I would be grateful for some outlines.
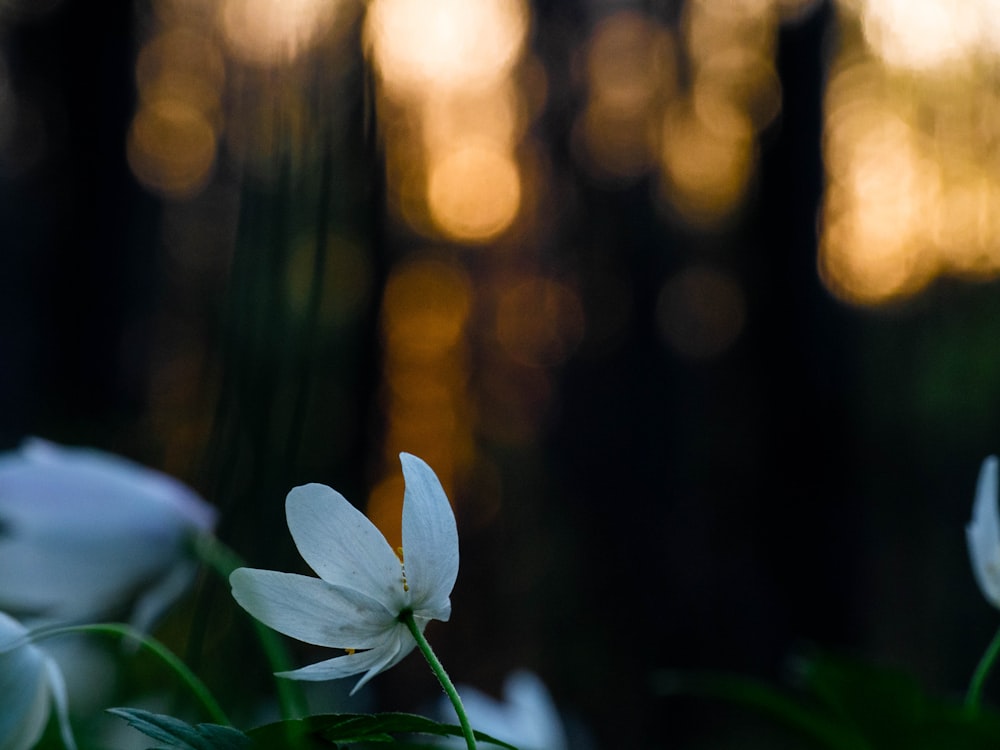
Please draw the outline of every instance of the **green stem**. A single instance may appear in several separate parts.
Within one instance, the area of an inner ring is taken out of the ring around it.
[[[236,569],[245,565],[244,561],[231,549],[211,535],[201,535],[195,541],[195,550],[199,558],[228,584],[229,575]],[[273,672],[293,671],[294,665],[283,642],[274,631],[251,617],[260,644]],[[309,714],[305,697],[298,683],[292,680],[279,679],[275,682],[283,719],[300,718]]]
[[[400,616],[400,620],[407,626],[434,674],[452,703],[459,720],[467,745],[468,750],[476,750],[475,738],[463,705],[456,689],[425,637],[416,623],[412,612],[404,611]]]
[[[1000,652],[1000,629],[998,629],[979,662],[970,682],[965,701],[965,709],[974,715],[978,710],[984,683]]]
[[[27,639],[33,642],[64,634],[75,633],[87,633],[110,634],[133,640],[159,658],[168,668],[172,669],[187,686],[204,707],[207,713],[215,723],[232,726],[231,722],[208,688],[187,666],[183,661],[158,640],[130,626],[119,623],[95,624],[46,627],[28,633]]]

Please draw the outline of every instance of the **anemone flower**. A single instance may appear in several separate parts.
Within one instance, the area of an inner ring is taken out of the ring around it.
[[[998,460],[996,456],[990,456],[984,460],[979,474],[973,508],[972,518],[966,529],[967,542],[975,579],[984,597],[994,606],[1000,608],[1000,509],[998,509]]]
[[[471,725],[477,730],[524,750],[566,750],[569,746],[561,719],[549,692],[539,677],[528,670],[518,670],[508,675],[503,687],[503,700],[498,700],[472,687],[458,686]],[[455,718],[452,705],[448,700],[442,700],[437,712],[446,720]],[[448,739],[442,746],[458,748],[466,746],[457,739]]]
[[[405,453],[400,455],[405,484],[402,518],[402,546],[398,556],[377,528],[339,493],[324,485],[310,484],[294,488],[286,498],[286,519],[299,553],[320,578],[275,571],[239,568],[230,577],[234,598],[246,611],[270,627],[293,638],[316,645],[347,650],[347,654],[278,675],[294,679],[318,681],[336,679],[363,673],[352,694],[377,674],[397,664],[417,645],[403,618],[411,615],[421,633],[431,620],[448,621],[451,609],[450,594],[457,576],[459,558],[456,522],[448,499],[432,469],[419,458]]]
[[[26,640],[28,633],[26,627],[0,611],[0,750],[27,750],[35,745],[41,736],[49,717],[51,705],[55,705],[63,742],[68,750],[76,750],[68,721],[66,705],[66,692],[62,676],[56,664],[39,649]]]
[[[190,582],[197,568],[187,543],[194,534],[208,532],[215,523],[215,511],[188,487],[168,476],[119,457],[92,449],[64,447],[38,439],[27,439],[18,450],[0,454],[0,608],[26,622],[81,621],[116,615],[132,603],[132,625],[146,630]]]

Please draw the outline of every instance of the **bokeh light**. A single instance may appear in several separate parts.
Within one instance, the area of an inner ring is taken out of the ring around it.
[[[629,182],[645,174],[655,165],[659,134],[657,122],[665,102],[673,93],[677,85],[677,65],[673,37],[667,29],[651,17],[633,10],[615,12],[602,20],[592,32],[585,53],[585,71],[588,95],[587,105],[579,117],[574,135],[577,157],[594,178],[602,182]]]
[[[136,64],[136,80],[140,98],[145,102],[166,99],[184,101],[206,114],[213,114],[218,118],[225,81],[225,63],[220,50],[210,36],[189,27],[179,26],[152,37],[140,50]]]
[[[190,196],[202,188],[211,176],[216,156],[216,132],[211,122],[195,107],[181,101],[168,99],[157,101],[144,107],[135,114],[129,133],[127,151],[129,164],[137,179],[150,190],[175,198]]]
[[[489,85],[508,73],[521,53],[528,26],[527,8],[521,0],[486,0],[470,3],[459,0],[374,0],[368,10],[366,34],[373,58],[383,81],[390,91],[471,88]]]
[[[961,612],[937,565],[962,545],[961,522],[930,545],[913,532],[953,499],[955,468],[991,447],[1000,357],[995,352],[1000,268],[1000,0],[685,0],[654,3],[534,3],[524,0],[159,0],[102,6],[100,13],[58,0],[0,0],[0,178],[6,217],[0,267],[5,323],[4,436],[9,442],[32,426],[125,447],[195,481],[225,513],[219,536],[255,566],[295,555],[292,540],[274,541],[288,487],[317,480],[343,490],[398,546],[404,488],[397,454],[410,451],[430,462],[456,507],[463,547],[454,621],[432,634],[458,675],[493,693],[514,659],[550,670],[576,747],[739,747],[738,712],[705,735],[699,720],[717,707],[658,694],[677,666],[727,662],[776,675],[790,642],[835,642],[896,661],[904,597]],[[241,723],[270,699],[269,665],[246,662],[247,680],[228,680],[245,649],[223,662],[213,643],[254,637],[214,601],[188,652]],[[406,711],[425,703],[428,673],[411,658],[361,693],[362,707]],[[974,662],[959,637],[957,650],[924,648],[917,666],[944,678]],[[898,586],[909,545],[937,577]],[[332,713],[354,709],[343,690],[310,690],[309,699]],[[594,652],[594,644],[625,641],[642,641],[642,654]],[[182,640],[188,631],[179,615],[166,622],[162,635]],[[894,508],[886,469],[901,466],[899,500]],[[224,580],[197,593],[229,596]],[[291,644],[296,664],[314,649]],[[81,721],[81,747],[96,745]]]
[[[293,61],[309,48],[334,21],[339,5],[350,0],[222,0],[219,15],[222,32],[230,51],[243,62],[258,65],[271,65]]]
[[[442,232],[457,239],[469,242],[482,242],[491,239],[507,228],[517,216],[521,198],[520,177],[516,163],[509,155],[495,148],[472,144],[462,145],[441,155],[431,168],[427,193],[431,215]]]
[[[467,92],[431,91],[423,100],[419,108],[419,116],[424,147],[428,153],[441,153],[454,148],[456,142],[473,139],[490,144],[504,150],[511,150],[516,146],[526,125],[523,101],[519,91],[511,80],[505,79],[495,85]]]
[[[988,3],[973,0],[969,2],[955,3],[944,0],[924,0],[914,3],[903,0],[867,0],[862,3],[861,16],[866,40],[889,65],[927,71],[952,65],[966,60],[976,52],[980,37],[982,12]]]
[[[432,260],[422,260],[398,265],[386,283],[382,306],[382,325],[389,349],[394,352],[405,353],[418,359],[436,356],[453,347],[459,342],[471,305],[471,292],[468,279],[462,271],[454,265]]]
[[[721,102],[716,102],[718,112],[726,112],[723,118],[705,121],[692,103],[678,103],[666,114],[662,140],[663,190],[672,206],[692,224],[710,226],[726,218],[737,208],[744,196],[755,165],[756,149],[752,127],[745,115]]]
[[[397,264],[386,284],[381,309],[384,370],[380,401],[385,422],[378,479],[368,499],[368,514],[391,539],[399,539],[402,493],[397,454],[403,450],[418,454],[432,464],[449,495],[461,471],[473,460],[474,412],[468,392],[468,360],[466,338],[473,302],[471,281],[459,266],[425,256]]]
[[[857,304],[876,305],[911,297],[943,273],[987,280],[1000,272],[1000,229],[996,220],[1000,187],[994,166],[1000,163],[997,135],[1000,124],[1000,106],[990,67],[970,63],[990,53],[984,3],[972,3],[959,10],[937,3],[920,4],[920,8],[873,1],[845,8],[843,44],[837,51],[825,96],[824,158],[827,174],[819,259],[820,274],[834,295]]]

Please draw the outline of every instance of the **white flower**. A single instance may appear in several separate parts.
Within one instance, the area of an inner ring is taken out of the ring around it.
[[[194,533],[210,531],[215,521],[215,510],[178,480],[116,456],[90,449],[62,447],[39,439],[29,439],[17,450],[0,455],[0,608],[24,620],[66,621],[89,620],[110,615],[135,600],[131,624],[145,630],[190,583],[197,565],[184,547]]]
[[[62,677],[57,666],[36,647],[25,641],[28,631],[12,617],[0,612],[0,750],[26,750],[34,746],[42,734],[49,717],[51,704],[55,704],[63,741],[68,750],[74,750],[75,746],[68,722],[66,706],[66,693]]]
[[[543,682],[534,673],[524,670],[518,670],[509,675],[504,684],[503,701],[499,701],[472,687],[462,686],[458,687],[471,727],[523,750],[566,750],[568,744],[562,723],[553,701]],[[454,721],[455,714],[450,701],[443,699],[439,707],[439,715]],[[445,746],[458,748],[466,746],[463,739],[451,738]]]
[[[324,485],[310,484],[293,489],[286,498],[286,513],[289,529],[301,556],[320,577],[244,568],[234,571],[230,578],[234,599],[253,616],[279,632],[308,643],[348,650],[347,654],[279,675],[302,680],[331,680],[365,672],[351,694],[377,674],[399,663],[417,644],[399,615],[411,611],[421,633],[430,620],[448,621],[450,614],[450,594],[458,574],[458,534],[452,508],[434,472],[420,458],[404,453],[400,455],[405,483],[402,517],[402,547],[400,558],[375,526],[339,493]]]
[[[993,605],[1000,608],[1000,509],[998,509],[998,460],[996,456],[990,456],[984,460],[979,475],[971,520],[966,529],[967,540],[974,576],[984,597]]]

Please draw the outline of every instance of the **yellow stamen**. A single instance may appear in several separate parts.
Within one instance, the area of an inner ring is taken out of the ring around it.
[[[409,589],[406,578],[405,569],[405,565],[403,557],[403,547],[399,545],[396,549],[397,556],[399,557],[402,567],[402,579],[403,587],[404,591],[409,591]]]
[[[346,648],[345,651],[346,651],[346,655],[352,655],[356,653],[356,650],[353,648]]]

